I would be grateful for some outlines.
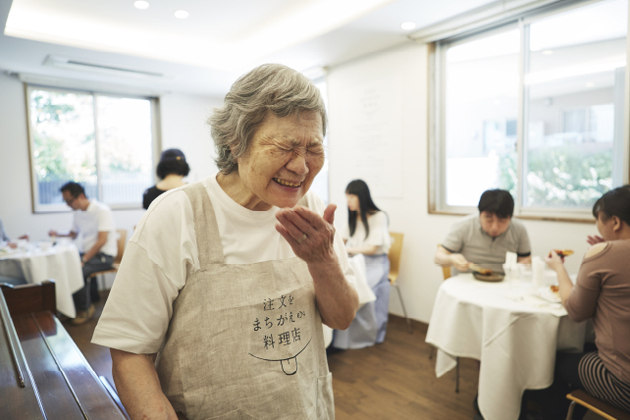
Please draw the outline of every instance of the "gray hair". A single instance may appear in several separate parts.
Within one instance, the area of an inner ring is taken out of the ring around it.
[[[280,64],[264,64],[252,70],[237,80],[226,95],[223,106],[214,110],[213,115],[208,119],[217,152],[216,165],[223,174],[229,174],[237,168],[237,159],[245,153],[255,132],[269,111],[279,118],[290,116],[305,111],[313,111],[321,114],[323,135],[325,135],[327,122],[325,107],[318,88],[307,78],[299,72]]]

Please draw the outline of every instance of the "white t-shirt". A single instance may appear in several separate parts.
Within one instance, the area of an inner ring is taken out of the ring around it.
[[[369,227],[369,234],[366,239],[365,228],[360,217],[357,217],[357,222],[354,234],[351,238],[349,235],[349,227],[345,225],[344,236],[347,240],[346,245],[349,248],[355,248],[362,247],[366,245],[372,246],[376,246],[377,250],[376,254],[387,254],[391,245],[391,239],[388,228],[388,222],[386,214],[382,210],[371,215],[367,215],[367,219]]]
[[[162,345],[172,314],[172,303],[186,282],[188,265],[198,270],[199,262],[192,208],[185,191],[178,189],[168,191],[158,197],[142,218],[129,242],[115,281],[92,339],[94,343],[135,353],[156,353]],[[203,181],[215,212],[226,264],[247,264],[296,257],[287,241],[275,230],[277,206],[265,211],[253,211],[245,208],[233,201],[217,183],[215,175]],[[354,274],[348,263],[341,236],[336,234],[334,246],[342,270],[348,282],[355,286]],[[309,208],[319,214],[323,214],[324,206],[315,194],[307,193],[306,198]]]
[[[104,231],[108,232],[108,237],[107,241],[101,248],[99,252],[112,256],[116,256],[117,252],[117,240],[113,216],[110,208],[106,205],[95,200],[90,200],[88,207],[85,211],[81,210],[77,210],[73,211],[73,221],[72,230],[78,234],[75,240],[76,245],[81,253],[86,252],[96,243],[98,237],[98,233]]]

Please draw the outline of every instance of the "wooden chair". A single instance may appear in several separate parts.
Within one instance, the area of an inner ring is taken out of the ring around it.
[[[573,412],[576,404],[579,404],[603,418],[609,420],[626,420],[630,419],[630,413],[615,407],[589,394],[585,391],[581,389],[576,389],[565,396],[571,401],[567,414],[566,420],[572,420]]]
[[[105,284],[104,275],[108,273],[116,273],[121,262],[124,251],[126,245],[127,233],[127,229],[117,229],[118,238],[117,239],[117,254],[114,259],[112,264],[112,268],[96,272],[90,274],[88,278],[91,281],[93,281],[92,286],[93,289],[97,285],[95,280],[99,278],[103,279],[103,289]]]
[[[396,289],[406,322],[408,327],[409,333],[412,333],[412,329],[400,291],[397,282],[399,276],[400,258],[401,257],[404,234],[396,232],[390,232],[392,243],[388,255],[390,266],[388,277],[388,279],[392,287]]]
[[[445,280],[451,277],[452,275],[450,266],[442,266],[443,278],[443,280]]]

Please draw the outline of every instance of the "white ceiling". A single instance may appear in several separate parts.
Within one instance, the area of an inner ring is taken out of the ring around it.
[[[33,76],[73,80],[75,84],[96,82],[114,86],[131,86],[148,93],[180,92],[204,95],[223,96],[233,81],[241,74],[258,64],[266,62],[279,62],[308,73],[314,69],[332,67],[356,58],[412,41],[406,36],[411,32],[400,29],[401,22],[415,21],[417,30],[497,1],[491,0],[325,0],[149,0],[150,6],[146,11],[133,8],[133,0],[0,0],[0,70]],[[139,77],[120,73],[113,76],[91,71],[59,69],[44,64],[48,56],[131,70],[161,74],[162,76]],[[174,5],[191,13],[187,19],[180,20],[173,17]]]

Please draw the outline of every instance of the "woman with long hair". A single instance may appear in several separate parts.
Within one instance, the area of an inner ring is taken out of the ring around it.
[[[348,209],[348,228],[343,234],[346,244],[347,251],[351,256],[362,254],[365,263],[367,283],[376,296],[376,300],[365,304],[358,311],[350,327],[345,330],[337,330],[334,334],[333,347],[342,349],[367,347],[384,341],[387,327],[390,286],[388,279],[389,267],[388,253],[391,242],[388,227],[388,219],[386,214],[378,208],[372,199],[368,185],[362,180],[358,179],[350,182],[346,188],[346,194]]]

